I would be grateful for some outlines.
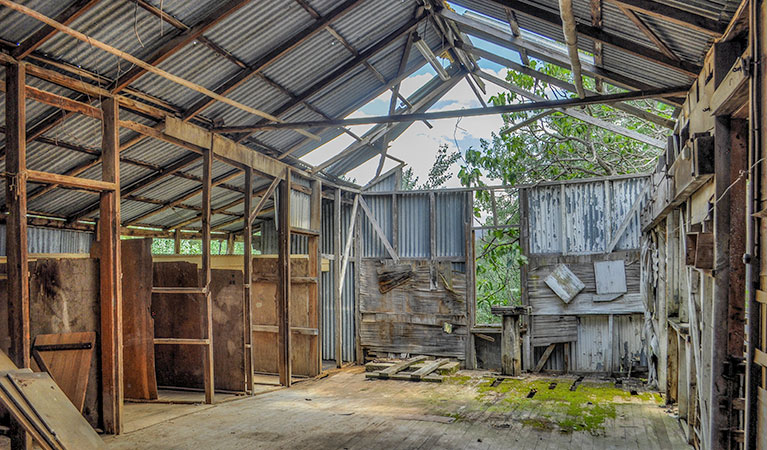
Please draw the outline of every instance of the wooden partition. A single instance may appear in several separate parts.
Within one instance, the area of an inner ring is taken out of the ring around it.
[[[99,264],[97,259],[91,258],[87,254],[77,255],[38,255],[30,254],[28,263],[30,300],[30,343],[39,335],[78,332],[95,332],[97,340],[101,338],[99,322]],[[101,367],[98,362],[101,349],[96,345],[90,365],[83,412],[84,416],[93,427],[101,427],[103,417],[100,390]],[[11,343],[11,337],[8,326],[8,279],[3,275],[0,279],[0,341],[2,351],[7,352]],[[0,258],[0,274],[8,274],[5,258]],[[31,361],[30,366],[35,370],[39,370],[35,363]]]
[[[317,296],[310,293],[316,288],[317,278],[311,274],[311,259],[305,255],[293,255],[291,259],[291,270],[292,278],[289,308],[290,312],[291,338],[291,361],[293,374],[301,376],[315,376],[320,373],[319,358],[319,321]],[[277,272],[278,258],[274,256],[264,256],[253,259],[252,295],[253,299],[253,318],[254,372],[259,373],[277,374],[279,370],[278,355],[279,349],[278,345]]]

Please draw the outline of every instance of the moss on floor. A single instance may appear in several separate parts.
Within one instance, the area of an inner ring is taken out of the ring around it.
[[[519,379],[506,378],[501,381],[494,377],[475,377],[464,375],[455,375],[444,379],[453,396],[456,390],[468,391],[452,398],[439,394],[429,400],[438,413],[461,420],[469,420],[488,415],[512,422],[518,420],[527,426],[543,430],[558,429],[563,432],[583,431],[596,435],[603,431],[607,420],[616,418],[616,405],[628,403],[654,403],[659,404],[663,401],[658,394],[653,392],[632,393],[617,387],[613,383],[588,380],[582,381],[575,390],[570,390],[575,378],[556,378],[534,377]]]

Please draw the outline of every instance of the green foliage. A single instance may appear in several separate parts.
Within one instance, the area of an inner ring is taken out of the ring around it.
[[[152,254],[174,254],[174,239],[166,239],[154,238],[152,244]],[[197,255],[202,253],[202,244],[201,240],[181,240],[181,254]],[[211,254],[218,255],[223,254],[227,254],[227,240],[211,240]],[[243,242],[235,242],[234,247],[234,254],[244,254]]]
[[[458,175],[462,185],[469,187],[479,187],[487,184],[518,185],[547,181],[644,172],[652,169],[661,150],[640,142],[586,123],[557,111],[524,126],[512,128],[515,123],[520,123],[543,112],[526,111],[504,114],[504,129],[492,134],[490,139],[481,139],[479,148],[470,148],[466,150]],[[490,314],[490,306],[519,304],[520,298],[520,267],[527,262],[521,251],[516,227],[500,230],[489,230],[484,236],[477,235],[477,302],[476,319],[479,324],[497,322],[499,318]],[[659,139],[664,138],[670,131],[608,105],[593,105],[578,110],[609,123]],[[536,95],[551,100],[575,97],[575,94],[517,72],[509,70],[506,78],[508,82]],[[496,219],[498,224],[519,224],[519,211],[516,192],[510,191],[504,194],[496,194]],[[474,214],[478,223],[484,226],[493,225],[493,200],[489,191],[477,191],[475,195]],[[551,64],[530,60],[531,67],[550,76],[572,83],[572,73],[568,70]],[[630,102],[630,105],[669,119],[673,111],[667,105],[653,101]],[[519,103],[529,101],[516,92],[501,92],[490,99],[495,106]],[[585,89],[596,91],[594,79],[584,78]],[[618,93],[620,89],[605,84],[606,93]]]

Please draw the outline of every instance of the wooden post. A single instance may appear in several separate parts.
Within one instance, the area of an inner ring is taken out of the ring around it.
[[[25,105],[25,65],[6,64],[6,135],[6,202],[8,213],[6,228],[8,287],[8,323],[10,339],[10,357],[17,366],[26,368],[30,367],[30,359],[29,284],[27,230],[26,138],[25,129],[26,114]],[[31,440],[18,423],[12,420],[11,435],[11,445],[13,449],[22,449],[31,448]]]
[[[245,224],[243,232],[243,242],[244,258],[243,263],[244,273],[243,277],[244,297],[244,337],[246,381],[246,390],[252,394],[254,393],[254,364],[255,350],[253,346],[252,315],[252,292],[251,288],[252,278],[252,221],[250,218],[252,211],[253,172],[252,168],[248,167],[245,170],[245,181],[244,210]]]
[[[316,277],[317,283],[309,284],[309,305],[314,305],[309,307],[309,319],[312,327],[320,328],[320,311],[319,304],[321,276],[321,262],[320,247],[322,203],[322,183],[318,180],[312,180],[311,185],[310,208],[310,229],[319,233],[308,236],[307,241],[307,246],[309,261],[309,268],[308,275],[311,277]],[[320,335],[311,337],[312,341],[310,345],[310,354],[316,355],[315,361],[312,363],[317,365],[314,373],[320,374],[322,367],[322,351],[320,343]]]
[[[728,448],[729,434],[729,407],[720,407],[728,398],[730,391],[725,371],[725,363],[727,358],[729,293],[730,273],[729,261],[730,231],[730,196],[725,192],[730,190],[730,141],[729,118],[716,116],[714,130],[715,147],[714,162],[716,175],[715,182],[714,226],[715,240],[714,259],[714,296],[712,304],[711,320],[713,325],[710,330],[711,347],[710,351],[711,365],[711,386],[700,386],[699,389],[706,389],[710,407],[709,415],[708,440],[716,448]]]
[[[285,173],[285,178],[280,182],[278,204],[278,276],[279,280],[277,298],[277,305],[279,326],[278,343],[278,363],[280,384],[287,387],[291,385],[292,366],[291,355],[290,314],[289,310],[291,293],[290,243],[291,239],[290,222],[291,170],[287,169]]]
[[[121,416],[123,400],[122,381],[122,301],[120,251],[120,202],[119,179],[119,107],[115,98],[103,98],[102,103],[102,181],[114,182],[116,187],[114,191],[105,191],[100,194],[99,224],[98,228],[100,257],[101,333],[102,392],[104,429],[107,433],[116,434],[121,433]]]
[[[499,306],[490,308],[493,314],[502,316],[501,358],[502,375],[517,376],[521,375],[522,365],[520,349],[521,349],[519,320],[522,315],[526,313],[526,308],[517,306]]]
[[[334,297],[334,304],[335,318],[334,316],[335,330],[334,338],[335,346],[335,356],[336,364],[339,369],[342,365],[343,361],[342,349],[343,345],[342,326],[342,314],[341,309],[344,280],[341,279],[341,254],[341,231],[342,227],[341,216],[341,190],[337,188],[334,194],[334,224],[333,228],[334,240],[334,278],[335,282]]]
[[[233,255],[234,253],[235,239],[235,234],[230,232],[227,237],[227,243],[226,254],[229,255]]]
[[[212,301],[210,289],[211,279],[211,201],[214,134],[211,134],[211,148],[203,150],[203,166],[202,175],[203,181],[201,222],[202,226],[202,283],[205,290],[205,324],[207,344],[204,345],[204,370],[205,403],[210,404],[214,403],[214,391],[215,387],[214,378],[213,343],[212,308]]]
[[[177,228],[174,233],[174,254],[178,254],[177,255],[181,253],[181,229]]]

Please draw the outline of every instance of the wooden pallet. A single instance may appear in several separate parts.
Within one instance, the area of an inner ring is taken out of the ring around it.
[[[427,360],[427,356],[418,356],[400,362],[384,363],[370,363],[366,364],[367,373],[365,378],[376,379],[389,379],[405,381],[416,381],[439,382],[443,382],[443,375],[457,371],[458,366],[458,362],[452,362],[448,359]],[[451,370],[456,369],[452,372],[439,372],[441,368],[448,365],[451,365]]]

